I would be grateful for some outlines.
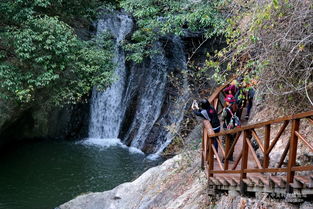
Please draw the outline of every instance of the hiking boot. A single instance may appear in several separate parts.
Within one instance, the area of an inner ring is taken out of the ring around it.
[[[229,161],[234,161],[232,156],[230,159],[229,157]],[[223,164],[225,161],[223,157],[222,162]]]

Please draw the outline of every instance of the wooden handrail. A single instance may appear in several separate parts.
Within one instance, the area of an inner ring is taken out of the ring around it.
[[[286,190],[291,193],[292,189],[291,186],[294,181],[295,176],[295,172],[302,171],[313,170],[313,165],[301,166],[296,165],[297,151],[299,142],[307,146],[313,152],[313,145],[301,134],[300,127],[300,121],[303,119],[308,119],[309,124],[313,125],[313,111],[309,111],[307,112],[286,116],[263,122],[245,126],[208,135],[208,130],[204,127],[203,131],[202,150],[202,163],[207,170],[208,178],[213,177],[214,174],[240,174],[240,188],[243,189],[248,173],[274,173],[281,172],[286,173],[287,178],[286,185]],[[284,133],[288,133],[290,138],[282,154],[277,167],[270,167],[270,153],[281,138]],[[213,93],[209,99],[209,102],[218,108],[221,102],[220,97],[223,92],[222,91],[230,81],[225,85],[221,86]],[[224,149],[222,142],[218,141],[219,149],[225,160],[221,162],[216,149],[213,147],[213,139],[221,136],[225,137],[226,141]],[[230,164],[229,159],[234,149],[238,146],[237,142],[241,140],[243,145],[240,149],[239,155],[233,164]],[[252,140],[255,140],[262,152],[263,156],[262,160],[258,159],[259,156],[256,153],[252,144]],[[283,123],[279,130],[273,138],[271,136],[271,128],[273,124],[277,124],[279,123]],[[256,165],[256,168],[249,168],[249,154],[250,152]],[[289,154],[287,167],[282,167],[282,166],[288,153]],[[264,129],[264,135],[258,135],[255,129]],[[214,156],[215,156],[218,164],[218,168],[214,168]],[[230,143],[230,136],[234,137],[234,141]],[[290,123],[291,125],[291,129],[286,129]],[[236,167],[240,165],[238,169]],[[221,112],[221,110],[216,111]]]
[[[236,128],[231,130],[225,131],[210,135],[208,136],[211,137],[220,136],[228,134],[234,134],[240,131],[244,131],[246,130],[260,128],[265,126],[283,122],[288,120],[292,120],[305,118],[311,116],[313,116],[313,111],[308,111],[310,112],[306,112],[288,116],[283,117],[276,119],[271,120],[255,124],[244,126],[240,128]]]

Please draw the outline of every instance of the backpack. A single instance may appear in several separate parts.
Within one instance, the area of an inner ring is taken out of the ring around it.
[[[237,117],[235,112],[235,114],[232,113],[231,109],[227,107],[226,110],[230,111],[229,112],[232,116],[227,126],[228,131],[230,129],[232,129],[237,127],[241,127],[241,123],[239,117],[238,119],[238,115]]]
[[[247,99],[245,94],[244,91],[246,91],[242,88],[238,88],[234,97],[235,97],[236,101],[236,102],[239,106],[243,106],[241,105],[245,104],[246,99]]]

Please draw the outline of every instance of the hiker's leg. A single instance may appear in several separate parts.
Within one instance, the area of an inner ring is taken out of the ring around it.
[[[239,105],[238,103],[238,110],[236,112],[237,117],[241,120],[242,111],[243,105],[241,102]]]
[[[215,137],[214,140],[214,146],[217,152],[218,152],[218,140],[217,142],[218,138],[219,137]],[[217,129],[213,131],[216,133],[219,133],[220,132],[220,128]]]
[[[251,98],[248,102],[247,110],[246,119],[249,119],[250,114],[253,103],[253,101]]]
[[[218,141],[217,137],[214,137],[214,146],[217,152],[218,152],[218,144],[217,139]]]

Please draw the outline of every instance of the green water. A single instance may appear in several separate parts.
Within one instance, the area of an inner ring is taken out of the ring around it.
[[[118,146],[105,147],[97,146],[88,146],[77,142],[53,141],[44,141],[23,145],[0,155],[0,209],[51,209],[83,193],[109,190],[122,183],[133,180],[149,168],[160,163],[160,161],[152,161],[147,159],[143,154],[135,153],[131,153],[129,149]]]

